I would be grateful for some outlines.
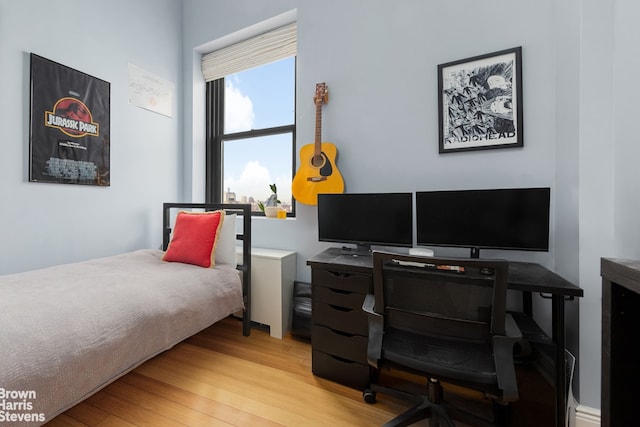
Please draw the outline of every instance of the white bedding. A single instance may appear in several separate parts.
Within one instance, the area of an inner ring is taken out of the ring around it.
[[[158,250],[141,250],[125,254],[12,275],[0,276],[0,425],[14,417],[24,420],[31,413],[36,422],[15,422],[10,425],[40,425],[79,402],[148,359],[243,307],[241,285],[238,271],[233,266],[223,265],[213,268],[205,268],[179,263],[168,263],[161,260],[163,252]]]

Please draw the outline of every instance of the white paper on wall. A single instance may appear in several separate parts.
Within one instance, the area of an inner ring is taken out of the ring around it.
[[[164,115],[168,117],[173,117],[173,113],[172,109],[173,103],[174,84],[168,81],[146,71],[132,64],[129,64],[129,103],[141,108]]]

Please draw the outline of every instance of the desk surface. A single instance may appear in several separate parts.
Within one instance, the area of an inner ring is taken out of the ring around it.
[[[601,258],[601,276],[607,281],[621,285],[631,290],[636,293],[640,293],[640,260],[635,260],[608,258]]]
[[[583,290],[577,286],[541,265],[536,263],[509,261],[508,289],[578,297],[583,297]],[[371,256],[355,256],[343,253],[342,248],[330,248],[307,260],[307,264],[313,267],[330,266],[335,269],[343,266],[347,271],[356,272],[371,273],[373,265]]]

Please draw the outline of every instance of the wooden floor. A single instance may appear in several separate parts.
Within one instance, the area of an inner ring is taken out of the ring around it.
[[[410,406],[408,402],[398,400],[379,394],[377,404],[366,404],[362,398],[362,391],[349,388],[314,376],[311,372],[311,349],[309,343],[289,336],[282,340],[271,338],[267,332],[254,328],[249,338],[241,335],[241,321],[229,317],[150,360],[86,400],[50,421],[47,426],[289,426],[379,426]],[[552,390],[531,367],[519,367],[518,376],[521,398],[514,406],[513,425],[527,427],[552,426]],[[464,392],[460,395],[447,393],[446,397],[481,411],[491,407],[482,397]]]

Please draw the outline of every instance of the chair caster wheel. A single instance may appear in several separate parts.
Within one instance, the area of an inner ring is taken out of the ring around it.
[[[376,395],[375,391],[368,389],[363,392],[363,397],[364,401],[370,404],[372,404],[376,402]]]

